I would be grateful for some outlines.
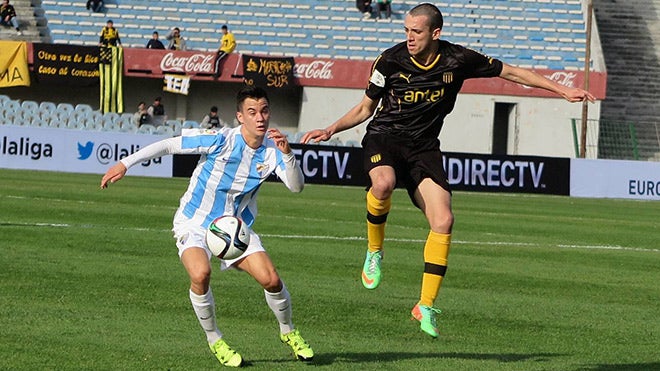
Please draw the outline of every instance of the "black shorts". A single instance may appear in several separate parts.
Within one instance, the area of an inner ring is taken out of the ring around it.
[[[367,174],[372,169],[379,166],[389,166],[394,169],[397,179],[397,186],[405,186],[413,203],[418,206],[414,198],[414,192],[423,179],[429,178],[446,190],[451,192],[443,164],[442,154],[439,147],[439,140],[435,138],[426,140],[417,140],[403,139],[385,134],[367,134],[362,141],[362,146],[364,150],[364,168]]]

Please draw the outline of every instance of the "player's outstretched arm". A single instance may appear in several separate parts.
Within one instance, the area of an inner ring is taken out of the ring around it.
[[[127,169],[138,163],[167,154],[184,153],[198,153],[193,150],[183,151],[181,147],[181,137],[173,137],[151,144],[124,158],[119,162],[110,168],[103,177],[100,185],[102,189],[107,187],[109,183],[113,183],[119,180],[125,176]]]
[[[304,144],[309,142],[310,140],[316,143],[328,140],[335,134],[358,125],[366,120],[373,115],[378,103],[367,96],[365,94],[360,103],[347,112],[346,114],[325,129],[318,129],[312,130],[304,134],[300,142]]]
[[[119,162],[111,167],[105,174],[102,178],[100,186],[101,189],[107,188],[108,183],[114,183],[124,177],[127,171],[126,167],[123,163]]]
[[[571,88],[554,82],[535,72],[506,64],[504,64],[500,77],[513,82],[543,89],[553,92],[561,96],[569,102],[581,102],[587,100],[593,102],[597,99],[589,92],[579,88]]]

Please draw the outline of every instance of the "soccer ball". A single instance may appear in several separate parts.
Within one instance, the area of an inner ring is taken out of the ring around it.
[[[239,257],[244,253],[248,246],[250,241],[250,229],[241,219],[233,216],[221,216],[211,222],[206,232],[206,242],[209,249],[214,255],[221,259],[228,260],[235,259]]]

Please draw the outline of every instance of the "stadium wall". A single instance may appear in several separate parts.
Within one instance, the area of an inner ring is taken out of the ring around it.
[[[574,157],[571,120],[581,118],[581,105],[568,102],[540,89],[532,89],[500,79],[474,79],[465,82],[454,111],[447,119],[441,137],[445,151]],[[124,104],[126,112],[133,112],[139,100],[151,103],[156,96],[161,96],[169,119],[200,121],[212,105],[218,105],[221,119],[227,122],[234,122],[235,94],[243,83],[241,54],[230,54],[223,63],[221,77],[217,80],[212,77],[213,54],[199,51],[179,51],[136,49],[124,48]],[[359,101],[370,74],[371,62],[296,57],[294,67],[294,80],[283,88],[269,88],[273,107],[273,125],[290,134],[328,125]],[[71,87],[40,84],[38,73],[31,88],[11,88],[9,95],[13,98],[89,104],[93,107],[98,107],[98,87]],[[512,110],[506,130],[507,143],[505,152],[493,150],[493,122],[496,103],[508,104]],[[585,78],[583,73],[575,71],[536,70],[542,74],[566,86],[583,86]],[[190,91],[187,96],[163,91],[163,78],[167,73],[190,77]],[[590,77],[591,91],[600,99],[604,99],[606,78],[605,73],[591,72]],[[364,132],[364,124],[338,136],[341,142],[359,142]],[[600,112],[600,103],[589,105],[589,119],[598,120]],[[28,54],[29,65],[34,66],[33,48],[31,43]]]

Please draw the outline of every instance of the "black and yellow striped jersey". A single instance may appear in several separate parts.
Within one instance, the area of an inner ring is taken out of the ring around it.
[[[409,54],[405,41],[386,50],[375,60],[366,93],[368,97],[374,100],[382,99],[374,117],[367,127],[367,133],[386,133],[409,139],[438,138],[444,119],[452,110],[464,80],[472,78],[500,76],[503,65],[501,61],[491,58],[462,46],[439,40],[438,56],[428,65],[422,65]]]

